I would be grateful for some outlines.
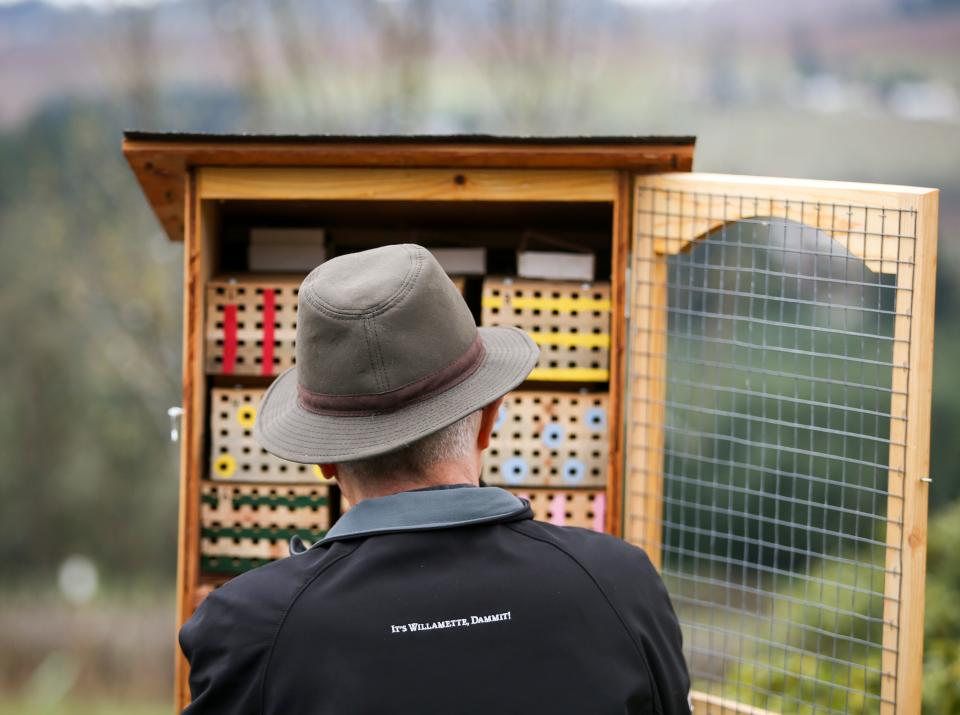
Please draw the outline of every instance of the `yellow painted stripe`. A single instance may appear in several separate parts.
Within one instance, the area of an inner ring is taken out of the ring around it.
[[[527,332],[536,344],[545,345],[576,346],[581,347],[595,347],[608,348],[610,344],[610,336],[606,334],[560,332],[555,333]]]
[[[516,309],[526,309],[567,312],[580,311],[590,311],[611,312],[611,300],[603,299],[599,300],[582,298],[546,298],[524,297],[512,297],[509,302],[509,307]],[[482,296],[482,307],[489,308],[502,308],[504,304],[503,296]]]
[[[600,382],[609,380],[609,372],[607,369],[593,368],[535,368],[529,375],[527,379],[532,380],[583,382]]]

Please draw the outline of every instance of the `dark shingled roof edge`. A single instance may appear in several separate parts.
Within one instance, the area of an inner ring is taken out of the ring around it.
[[[662,145],[666,144],[685,145],[695,145],[695,136],[610,136],[535,136],[475,134],[426,135],[345,135],[323,134],[242,134],[124,130],[123,137],[131,141],[253,143],[405,143],[448,144],[472,143],[477,144],[519,144],[548,146],[579,145]]]

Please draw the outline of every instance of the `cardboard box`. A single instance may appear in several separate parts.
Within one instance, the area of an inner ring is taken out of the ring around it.
[[[577,253],[534,251],[518,251],[517,258],[518,276],[526,278],[536,278],[554,280],[576,280],[590,282],[594,280],[595,259],[593,254],[585,253],[581,254]]]
[[[249,270],[256,271],[293,272],[306,273],[325,261],[326,256],[325,245],[325,231],[321,228],[252,228],[250,232],[250,241],[248,255]]]
[[[448,275],[454,276],[477,275],[483,275],[486,271],[486,248],[435,248],[430,250]]]

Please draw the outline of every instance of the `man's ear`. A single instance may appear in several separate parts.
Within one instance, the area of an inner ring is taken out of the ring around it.
[[[491,434],[498,417],[499,410],[504,398],[502,397],[482,408],[481,422],[477,440],[477,448],[482,451],[489,446]]]
[[[338,475],[338,468],[336,464],[325,463],[318,465],[324,477],[328,479],[337,479]]]

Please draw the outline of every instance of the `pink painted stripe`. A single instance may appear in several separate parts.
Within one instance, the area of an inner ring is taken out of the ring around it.
[[[605,532],[605,493],[600,493],[595,497],[593,505],[593,519],[592,530],[599,532]]]
[[[551,502],[550,523],[554,525],[564,526],[566,518],[566,501],[565,494],[561,493],[557,493],[552,498]]]

